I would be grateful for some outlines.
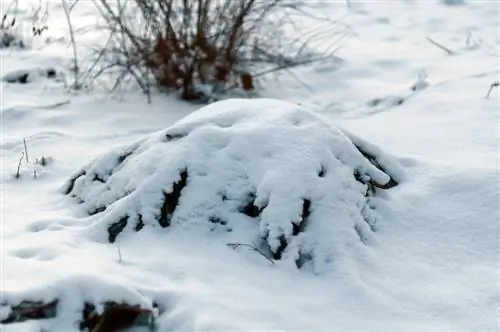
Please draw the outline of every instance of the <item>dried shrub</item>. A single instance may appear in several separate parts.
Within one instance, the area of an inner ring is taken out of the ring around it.
[[[130,1],[118,0],[93,0],[105,20],[111,37],[99,55],[107,64],[93,76],[97,76],[112,69],[118,69],[115,88],[127,78],[132,77],[145,93],[150,93],[152,85],[166,90],[179,92],[183,100],[198,100],[207,98],[237,87],[246,92],[255,90],[255,79],[265,73],[282,70],[327,58],[332,56],[335,48],[330,47],[326,53],[314,54],[307,52],[306,41],[300,41],[286,33],[287,26],[296,24],[295,18],[305,16],[304,11],[308,4],[304,1],[270,0],[266,1],[246,0],[135,0]],[[338,39],[330,38],[331,43],[337,43]]]

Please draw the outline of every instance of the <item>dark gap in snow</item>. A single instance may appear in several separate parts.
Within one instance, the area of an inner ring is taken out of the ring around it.
[[[405,101],[405,99],[403,98],[397,98],[395,101],[395,105],[399,106],[403,104]]]
[[[215,231],[218,229],[228,232],[232,232],[232,228],[228,226],[228,222],[227,221],[222,219],[219,217],[215,216],[211,216],[209,219],[209,222],[214,225],[210,229],[211,231]]]
[[[166,133],[165,137],[166,141],[167,142],[168,142],[180,139],[186,136],[187,136],[187,134],[181,133]]]
[[[109,237],[108,239],[110,243],[114,243],[116,239],[117,236],[124,230],[127,225],[129,217],[128,215],[123,217],[117,222],[116,222],[109,226],[108,231]]]
[[[279,237],[280,245],[273,254],[273,259],[277,260],[281,259],[282,255],[286,248],[288,244],[284,235],[282,235]]]
[[[135,148],[134,150],[125,153],[118,156],[117,161],[117,167],[121,165],[125,160],[135,152]]]
[[[82,176],[84,176],[86,175],[86,171],[85,170],[81,170],[81,171],[71,178],[69,180],[66,185],[66,189],[64,191],[65,194],[68,195],[73,191],[76,180]]]
[[[47,303],[39,301],[35,301],[25,300],[18,304],[10,307],[10,313],[5,318],[0,321],[1,324],[7,324],[21,322],[32,319],[47,319],[56,317],[57,313],[57,307],[58,301],[57,299]],[[2,303],[2,306],[7,306],[6,304]]]
[[[221,218],[214,216],[213,216],[209,218],[209,221],[214,224],[227,225],[227,221],[221,219]]]
[[[48,69],[47,70],[47,77],[50,78],[55,78],[56,74],[57,74],[55,69],[51,68],[50,68]]]
[[[323,164],[322,166],[321,164],[321,167],[318,173],[318,175],[321,179],[322,178],[326,176],[326,169]]]
[[[293,225],[293,233],[291,233],[295,236],[304,231],[307,225],[308,218],[310,214],[310,210],[311,202],[308,198],[303,200],[303,205],[301,219],[299,223],[292,223]]]
[[[111,176],[121,169],[121,167],[126,160],[132,155],[133,155],[136,150],[137,150],[137,146],[135,146],[130,149],[130,150],[123,151],[121,154],[120,153],[116,159],[116,165],[114,168],[109,171],[109,176]],[[127,195],[130,194],[129,192]]]
[[[16,70],[6,74],[2,77],[2,81],[12,84],[27,84],[33,81],[33,77],[43,77],[51,79],[57,78],[57,73],[56,69],[50,67],[45,69],[41,68]]]
[[[29,73],[20,73],[19,75],[13,76],[9,76],[4,78],[4,81],[8,83],[14,84],[15,83],[23,84],[27,84],[29,80]]]
[[[138,214],[138,221],[134,229],[138,232],[138,231],[142,230],[145,225],[143,221],[143,217],[142,214]]]
[[[390,97],[372,99],[367,102],[367,106],[373,108],[375,108],[382,105],[383,104],[388,108],[403,105],[406,100],[404,97],[400,97],[388,96]]]
[[[260,216],[261,211],[258,207],[254,205],[254,201],[253,201],[244,206],[241,212],[248,216],[252,218],[256,218]]]
[[[88,302],[84,302],[84,308],[82,314],[82,321],[80,321],[79,326],[80,331],[86,330],[91,331],[94,329],[98,322],[99,318],[97,314],[95,305]]]
[[[255,193],[248,193],[249,201],[245,206],[240,209],[240,212],[252,218],[256,218],[260,216],[261,213],[265,207],[259,208],[259,207],[255,205],[256,195]]]
[[[93,177],[92,181],[96,182],[96,181],[98,182],[105,183],[105,181],[101,176],[96,173],[95,173]]]
[[[295,263],[298,269],[301,269],[307,262],[312,261],[313,257],[311,253],[303,251],[304,250],[299,250],[298,255],[299,255],[297,259],[296,258]]]
[[[369,107],[377,107],[382,101],[381,99],[375,98],[377,99],[373,99],[369,101],[367,102],[369,103],[367,103]]]
[[[150,331],[154,331],[154,319],[153,310],[142,308],[138,305],[132,305],[125,303],[110,302],[104,303],[104,309],[102,314],[98,314],[95,304],[85,303],[82,315],[82,320],[79,324],[80,330],[86,330],[96,332],[111,332],[120,331],[134,327],[148,327]]]
[[[173,184],[172,192],[168,193],[164,193],[164,202],[160,212],[160,216],[158,222],[161,227],[165,228],[170,226],[171,219],[174,212],[179,202],[180,197],[182,189],[187,185],[187,181],[188,175],[187,168],[180,173],[180,180]]]
[[[96,208],[90,211],[88,211],[88,213],[90,216],[98,214],[103,212],[107,209],[106,208],[105,206],[99,206],[101,207],[96,207]]]

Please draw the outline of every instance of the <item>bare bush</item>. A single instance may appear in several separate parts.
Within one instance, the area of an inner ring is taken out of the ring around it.
[[[77,90],[81,89],[80,81],[79,78],[80,74],[78,53],[77,48],[77,44],[75,34],[75,30],[73,26],[71,15],[72,10],[79,0],[62,0],[61,2],[64,12],[66,21],[68,28],[73,54],[73,60],[72,71],[74,74],[74,81],[71,87]]]
[[[306,2],[300,1],[270,0],[266,1],[242,0],[93,0],[105,21],[110,34],[110,39],[98,56],[106,63],[94,73],[93,78],[105,72],[114,71],[117,76],[114,88],[120,85],[124,79],[132,77],[144,93],[150,94],[152,85],[171,91],[179,92],[182,99],[189,100],[201,100],[239,86],[243,91],[253,91],[255,87],[255,79],[262,74],[289,68],[329,57],[335,52],[333,48],[321,54],[313,54],[308,52],[305,44],[287,32],[297,19],[305,17]]]

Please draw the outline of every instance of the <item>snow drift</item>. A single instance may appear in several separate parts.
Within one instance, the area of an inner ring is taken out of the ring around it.
[[[227,242],[234,240],[251,242],[270,258],[296,264],[299,268],[307,264],[315,269],[338,258],[351,247],[365,244],[372,238],[378,216],[372,199],[378,190],[391,188],[401,180],[401,174],[396,161],[371,144],[339,129],[323,118],[296,104],[270,99],[234,99],[211,104],[191,114],[164,131],[156,133],[124,148],[117,149],[95,160],[75,174],[64,186],[64,192],[77,200],[94,219],[89,231],[96,240],[114,242],[118,237],[148,228],[181,229],[205,233],[213,230]]]

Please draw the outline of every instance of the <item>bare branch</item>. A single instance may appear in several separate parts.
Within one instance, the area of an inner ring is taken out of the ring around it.
[[[491,84],[487,94],[485,98],[488,99],[489,99],[491,93],[493,89],[493,88],[498,87],[500,86],[500,81],[496,81]]]
[[[26,140],[24,137],[23,140],[25,151],[26,162],[29,163],[28,156],[28,152]]]
[[[437,42],[432,39],[428,36],[426,36],[426,38],[430,43],[444,51],[449,55],[453,55],[456,53],[454,52],[448,48]]]
[[[246,247],[253,251],[255,251],[268,260],[271,264],[275,264],[274,260],[269,257],[259,249],[256,246],[242,243],[228,243],[227,246],[233,249],[235,249],[239,247]]]
[[[62,6],[64,10],[65,16],[69,31],[71,42],[73,53],[73,63],[74,79],[73,88],[78,91],[81,87],[79,80],[79,70],[80,72],[79,65],[77,47],[75,36],[75,30],[74,30],[71,18],[71,11],[74,7],[76,5],[77,1],[70,5],[68,4],[68,0],[62,0]]]

